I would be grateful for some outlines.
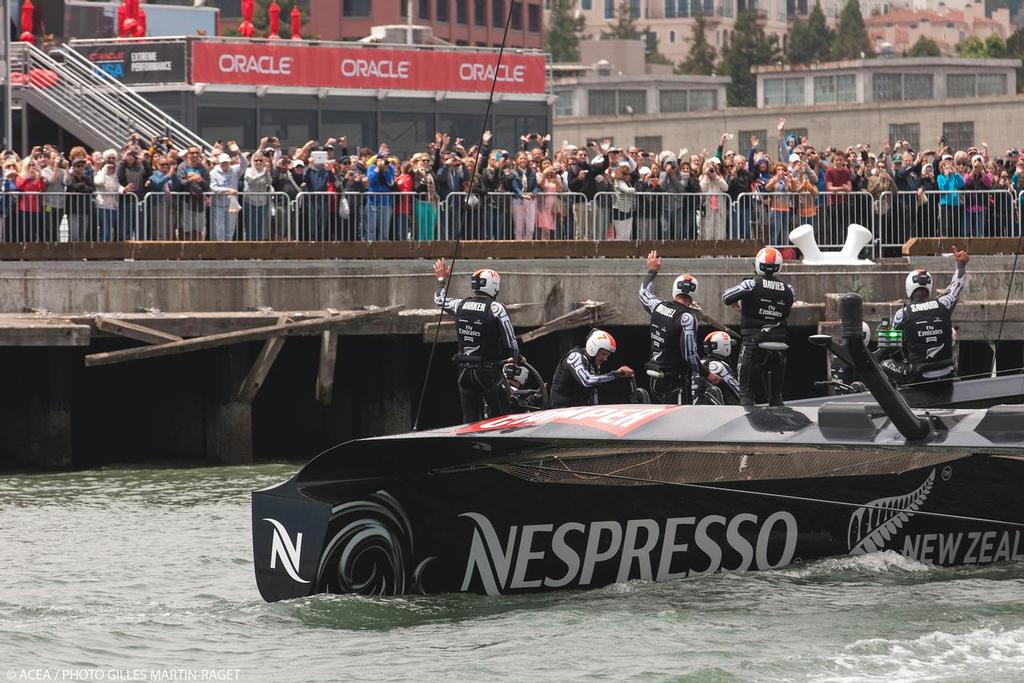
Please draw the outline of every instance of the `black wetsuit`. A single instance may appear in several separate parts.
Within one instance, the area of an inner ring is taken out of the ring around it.
[[[600,374],[593,361],[582,347],[576,347],[563,357],[557,367],[550,386],[549,399],[551,408],[592,405],[598,404],[597,387],[621,378],[617,372]]]
[[[705,380],[705,390],[697,403],[708,405],[740,405],[740,388],[738,380],[727,361],[717,358],[712,358],[702,361],[708,372],[718,375],[722,381],[717,385],[711,384]]]
[[[485,402],[489,418],[510,413],[509,395],[502,369],[503,362],[509,358],[519,361],[520,355],[514,329],[505,306],[487,295],[479,294],[465,299],[447,298],[443,280],[439,280],[434,302],[455,317],[458,351],[453,359],[460,368],[458,380],[464,422],[473,422],[484,418],[483,407]]]
[[[954,377],[953,336],[952,315],[965,283],[966,263],[957,262],[955,273],[945,294],[938,297],[907,302],[893,317],[892,328],[902,330],[902,349],[903,361],[892,359],[883,362],[882,366],[888,376],[900,383],[917,382],[941,383]]]
[[[697,320],[690,306],[670,300],[661,300],[653,292],[653,282],[658,272],[650,270],[644,279],[639,291],[639,300],[651,317],[650,337],[651,341],[650,356],[645,366],[650,376],[650,388],[653,402],[664,404],[689,404],[694,402],[694,386],[699,394],[708,371],[701,365],[697,349]]]
[[[787,342],[786,324],[795,296],[793,288],[788,284],[774,278],[758,277],[747,279],[723,293],[722,300],[725,305],[740,304],[742,315],[741,328],[742,342],[739,360],[740,405],[754,405],[755,399],[767,394],[769,405],[781,407],[786,361],[785,351],[771,351],[758,346],[762,342]]]

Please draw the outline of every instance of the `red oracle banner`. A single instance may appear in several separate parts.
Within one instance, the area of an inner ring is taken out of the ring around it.
[[[400,50],[318,46],[196,42],[192,46],[192,83],[268,86],[465,92],[489,93],[499,54],[428,50]],[[522,94],[544,94],[546,90],[545,57],[538,54],[506,54],[497,68],[497,92]]]

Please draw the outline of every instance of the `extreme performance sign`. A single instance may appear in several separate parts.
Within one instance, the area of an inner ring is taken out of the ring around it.
[[[129,84],[168,83],[182,83],[186,81],[186,46],[184,42],[172,43],[149,43],[127,44],[121,43],[93,44],[80,48],[87,58],[112,77]]]
[[[497,92],[542,95],[546,91],[545,57],[540,54],[504,54],[499,66],[497,53],[476,53],[467,51],[405,50],[325,46],[195,42],[192,46],[192,83],[355,89],[462,92],[488,93],[493,79],[497,79]]]

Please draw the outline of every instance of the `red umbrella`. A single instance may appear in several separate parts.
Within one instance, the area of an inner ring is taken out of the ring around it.
[[[300,30],[301,28],[301,13],[298,7],[296,5],[292,10],[290,15],[291,21],[291,40],[301,40]]]
[[[272,0],[272,1],[268,8],[269,30],[268,38],[275,39],[280,38],[279,31],[279,22],[280,8],[276,0]]]
[[[248,38],[252,38],[254,34],[254,27],[252,22],[254,15],[254,0],[242,0],[241,4],[241,8],[243,20],[239,26],[239,32],[241,36]]]
[[[21,10],[21,24],[23,31],[19,39],[24,42],[34,43],[35,38],[32,31],[33,23],[34,6],[30,0],[24,0]]]

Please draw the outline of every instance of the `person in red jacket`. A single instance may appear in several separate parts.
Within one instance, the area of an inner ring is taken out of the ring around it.
[[[414,184],[412,162],[407,161],[402,167],[401,173],[396,180],[396,191],[400,193],[396,199],[395,208],[395,239],[403,240],[411,238],[410,229],[410,221],[412,209],[412,196]]]
[[[40,193],[47,189],[47,181],[42,177],[40,163],[33,159],[25,159],[23,170],[16,180],[17,190],[22,193],[19,200],[19,223],[14,237],[16,241],[36,241],[40,239],[43,217]]]

